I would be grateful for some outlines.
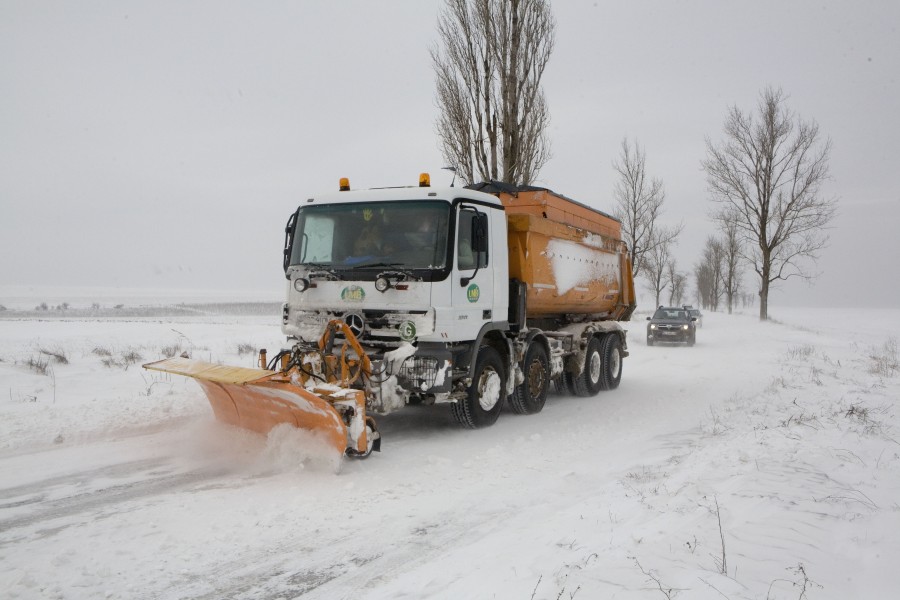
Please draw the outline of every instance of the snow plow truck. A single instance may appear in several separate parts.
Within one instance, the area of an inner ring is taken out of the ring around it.
[[[544,188],[487,182],[464,187],[431,188],[428,174],[422,173],[418,186],[353,191],[343,178],[337,191],[308,199],[288,218],[282,263],[288,283],[281,324],[288,346],[271,357],[260,350],[259,368],[231,367],[177,357],[148,364],[144,368],[194,377],[202,387],[218,420],[265,434],[282,422],[318,433],[326,443],[348,456],[363,458],[380,449],[381,439],[373,415],[383,415],[412,404],[448,404],[456,420],[467,429],[492,426],[505,404],[516,414],[540,413],[551,387],[582,397],[618,387],[627,350],[626,332],[618,322],[629,320],[636,305],[630,257],[616,218]]]

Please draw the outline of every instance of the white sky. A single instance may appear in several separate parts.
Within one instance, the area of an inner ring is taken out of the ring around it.
[[[450,183],[433,134],[436,111],[428,47],[434,43],[439,0],[262,2],[50,2],[43,0],[0,0],[0,284],[38,284],[260,289],[278,298],[283,283],[280,254],[285,220],[301,199],[336,188],[339,177],[349,176],[354,187],[415,184],[419,171],[430,171],[436,185]],[[541,172],[540,184],[607,211],[612,210],[613,162],[626,135],[645,147],[649,173],[663,179],[667,190],[666,219],[686,224],[678,255],[683,270],[690,270],[713,227],[705,217],[710,207],[700,166],[706,135],[718,140],[728,105],[752,109],[765,85],[782,86],[791,106],[805,119],[815,119],[834,144],[828,193],[840,197],[840,213],[817,269],[823,273],[814,287],[790,281],[774,300],[786,304],[897,306],[898,279],[889,265],[899,256],[900,191],[895,174],[900,158],[900,3],[893,1],[847,2],[556,2],[557,45],[543,81],[550,105],[553,158]]]

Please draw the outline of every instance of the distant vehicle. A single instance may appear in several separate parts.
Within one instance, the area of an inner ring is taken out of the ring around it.
[[[695,325],[698,328],[702,327],[702,323],[703,315],[699,309],[695,308],[691,305],[684,305],[683,307],[690,315],[694,319]]]
[[[648,322],[647,329],[647,346],[653,346],[656,342],[671,343],[684,343],[692,347],[696,340],[696,329],[695,320],[684,307],[666,307],[660,306],[652,317],[647,317]]]

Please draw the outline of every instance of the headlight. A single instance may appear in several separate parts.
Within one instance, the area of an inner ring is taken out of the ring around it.
[[[377,278],[374,283],[376,290],[383,293],[384,292],[391,287],[390,280],[386,277],[382,275]]]
[[[310,283],[307,279],[303,278],[299,278],[294,281],[293,286],[296,291],[301,293],[305,291],[305,290],[309,288]]]
[[[651,330],[654,330],[658,327],[654,324],[650,324],[650,326],[649,326]]]
[[[682,326],[683,331],[684,330],[688,330],[689,328],[690,327],[686,324]]]

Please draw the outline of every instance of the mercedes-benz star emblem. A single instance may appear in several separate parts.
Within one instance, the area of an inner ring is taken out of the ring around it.
[[[355,336],[360,337],[365,329],[365,322],[363,316],[358,313],[350,313],[345,315],[343,319]]]

